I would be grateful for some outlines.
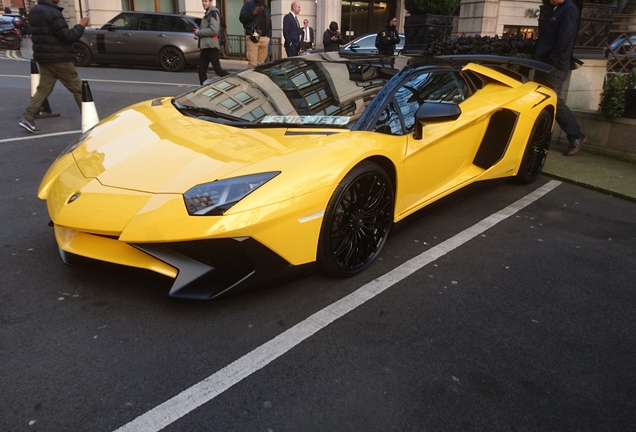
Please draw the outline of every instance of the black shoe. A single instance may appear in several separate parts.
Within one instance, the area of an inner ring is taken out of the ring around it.
[[[37,133],[39,130],[35,125],[33,121],[28,120],[23,117],[18,124],[26,130],[32,133]]]
[[[582,135],[582,136],[574,140],[570,141],[568,148],[562,153],[566,156],[571,156],[576,154],[581,148],[587,139],[587,135]]]

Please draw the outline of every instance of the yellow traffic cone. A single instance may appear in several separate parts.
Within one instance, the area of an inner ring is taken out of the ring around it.
[[[40,76],[36,61],[31,59],[31,98],[35,95],[40,80]],[[36,116],[41,118],[46,117],[58,117],[60,114],[53,114],[47,99],[45,99]]]
[[[82,133],[83,133],[90,129],[98,123],[99,119],[88,82],[84,80],[82,82],[82,97],[81,120],[81,129]]]

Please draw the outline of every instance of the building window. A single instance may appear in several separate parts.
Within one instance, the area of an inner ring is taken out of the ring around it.
[[[175,13],[178,11],[177,0],[122,0],[122,11],[141,11],[152,12]]]
[[[523,39],[536,39],[538,36],[537,31],[537,27],[532,27],[510,26],[504,26],[503,33],[504,35],[508,35],[510,36],[519,34],[523,36]]]

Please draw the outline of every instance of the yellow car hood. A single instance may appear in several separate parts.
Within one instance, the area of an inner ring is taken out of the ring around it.
[[[316,137],[312,134],[286,137],[286,128],[241,129],[183,116],[168,103],[152,106],[151,102],[144,102],[114,114],[92,130],[82,145],[72,153],[83,175],[88,178],[97,178],[102,185],[152,193],[183,193],[193,186],[222,178],[233,177],[238,170],[272,156]]]

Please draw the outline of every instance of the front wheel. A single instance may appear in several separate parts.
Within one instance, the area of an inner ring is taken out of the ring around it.
[[[172,47],[167,47],[162,49],[159,55],[159,62],[161,66],[165,71],[174,72],[178,72],[184,69],[185,65],[185,59],[183,54],[178,48]]]
[[[387,238],[393,223],[394,191],[391,181],[383,169],[373,162],[363,162],[351,170],[337,187],[329,202],[321,228],[317,253],[318,268],[326,274],[337,277],[349,277],[359,273],[370,265],[379,254]]]
[[[547,157],[552,134],[553,117],[548,111],[544,110],[539,115],[535,121],[522,159],[518,173],[515,178],[518,183],[525,184],[529,184],[535,181],[541,173]]]

